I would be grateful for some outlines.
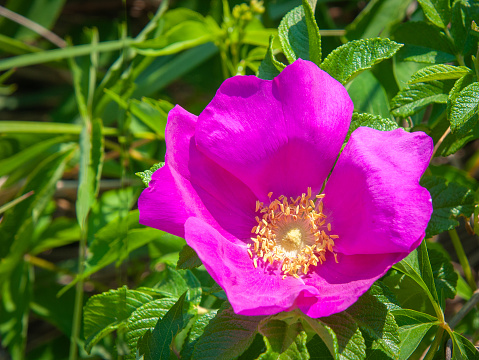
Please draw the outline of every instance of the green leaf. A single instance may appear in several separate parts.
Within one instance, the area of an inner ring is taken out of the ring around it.
[[[475,360],[479,359],[479,353],[472,343],[464,337],[456,332],[453,332],[452,338],[454,347],[453,348],[453,360]]]
[[[94,345],[109,333],[121,327],[125,327],[128,319],[132,313],[143,305],[153,300],[151,296],[141,292],[133,290],[129,290],[125,287],[119,289],[92,296],[88,301],[84,308],[83,322],[84,330],[84,335],[86,339],[85,346],[86,351],[89,353]]]
[[[435,81],[437,80],[425,83],[416,83],[408,85],[397,94],[391,101],[391,113],[395,116],[402,117],[404,118],[412,115],[429,105],[435,103],[447,103],[448,93],[452,87],[453,83],[451,81]]]
[[[46,153],[51,153],[59,148],[59,144],[63,143],[67,143],[74,139],[70,136],[60,136],[38,142],[35,144],[7,158],[0,160],[0,176],[8,175],[13,171],[19,167],[24,166],[30,162],[34,160],[38,161],[39,158],[43,158]]]
[[[20,359],[24,358],[28,327],[29,322],[30,302],[32,298],[33,282],[33,266],[20,258],[14,266],[6,281],[0,284],[0,289],[2,293],[0,300],[0,340],[3,348],[8,348],[9,352],[13,359]]]
[[[335,49],[328,55],[320,67],[343,84],[347,83],[355,76],[364,70],[369,69],[376,64],[383,60],[391,57],[400,49],[402,45],[388,39],[376,38],[371,39],[366,39],[351,41]]]
[[[181,251],[180,250],[179,259],[177,265],[178,270],[179,269],[189,269],[201,266],[203,264],[202,263],[195,251],[189,245],[185,245]]]
[[[234,359],[243,353],[252,343],[257,333],[257,329],[260,322],[264,317],[262,316],[245,316],[236,314],[226,300],[222,305],[217,314],[204,329],[203,335],[199,337],[194,349],[192,359],[204,359],[208,358],[223,359]]]
[[[332,328],[327,325],[319,320],[311,318],[307,316],[304,316],[300,319],[304,322],[320,337],[321,343],[316,345],[323,347],[322,345],[323,343],[328,352],[329,350],[329,355],[336,359],[339,357],[339,346],[337,337],[335,333]]]
[[[126,341],[132,355],[136,352],[138,341],[148,330],[153,330],[158,321],[158,319],[163,318],[168,311],[176,303],[177,299],[173,298],[161,298],[163,299],[152,300],[137,308],[132,312],[127,321],[126,328],[127,326]]]
[[[179,298],[181,294],[189,290],[187,300],[191,302],[195,305],[199,305],[201,298],[201,285],[197,278],[193,274],[190,270],[176,270],[168,265],[162,273],[161,271],[159,278],[155,277],[155,280],[160,280],[151,288],[145,288],[141,287],[137,290],[146,291],[152,294],[170,297]]]
[[[438,297],[432,270],[425,241],[423,240],[420,246],[416,250],[412,252],[403,260],[393,266],[393,268],[405,274],[415,281],[424,291],[427,295],[438,316],[442,311],[439,306],[439,299]]]
[[[165,315],[162,319],[158,320],[157,324],[153,330],[146,330],[143,336],[139,339],[137,344],[140,355],[143,355],[145,360],[169,360],[170,354],[170,346],[177,334],[185,328],[190,320],[193,316],[190,307],[190,303],[186,301],[186,291]]]
[[[423,22],[415,22],[409,21],[399,26],[394,34],[394,40],[401,43],[404,43],[404,47],[398,52],[397,57],[398,61],[412,61],[428,63],[443,63],[452,62],[456,60],[453,46],[447,36],[436,27],[430,24]],[[416,35],[421,33],[421,36]]]
[[[447,184],[445,179],[435,176],[424,176],[421,180],[421,185],[427,188],[431,195],[433,206],[433,212],[426,231],[426,237],[429,238],[444,231],[453,229],[459,225],[457,218],[461,215],[470,216],[474,210],[474,195],[472,191],[453,182]]]
[[[451,10],[449,0],[418,0],[427,18],[435,25],[441,28],[445,29],[450,22],[451,14]]]
[[[80,159],[79,182],[78,193],[76,205],[77,218],[79,225],[83,228],[86,224],[86,220],[89,212],[97,197],[99,190],[99,184],[103,165],[104,149],[104,140],[102,132],[102,123],[100,119],[95,119],[91,122],[87,121],[84,125],[84,129],[80,135]]]
[[[187,20],[181,22],[173,27],[157,38],[133,44],[133,45],[140,54],[147,56],[161,56],[173,54],[214,40],[217,34],[207,25],[205,21],[197,21]]]
[[[351,135],[353,131],[360,127],[367,127],[382,131],[389,131],[399,128],[396,122],[388,118],[383,118],[380,116],[376,116],[371,114],[365,113],[353,113],[351,124],[345,141],[347,141]]]
[[[68,47],[64,48],[26,54],[3,59],[0,60],[0,71],[8,70],[15,67],[21,67],[39,64],[91,54],[93,52],[101,52],[116,51],[124,48],[128,48],[133,42],[133,40],[128,38],[118,40],[102,42],[97,44],[91,44]]]
[[[24,200],[31,196],[35,192],[31,191],[27,193],[22,195],[11,201],[1,206],[0,207],[0,215],[2,214],[9,209],[13,207]]]
[[[394,317],[399,328],[399,334],[401,342],[400,360],[407,360],[416,349],[423,339],[424,337],[431,328],[440,324],[437,318],[427,314],[407,309],[393,310]]]
[[[470,55],[476,54],[478,43],[478,36],[473,35],[474,31],[471,26],[473,21],[478,22],[479,16],[479,3],[475,0],[454,0],[453,3],[451,26],[451,31],[450,31],[457,49],[461,52],[465,59],[470,58]]]
[[[438,64],[423,68],[413,74],[411,78],[408,83],[410,84],[422,82],[427,82],[435,80],[439,80],[458,79],[471,72],[470,69],[464,66],[458,66]]]
[[[366,359],[366,346],[364,338],[360,330],[358,325],[351,315],[349,315],[345,310],[344,312],[338,313],[325,318],[321,318],[321,322],[328,325],[333,330],[337,337],[338,345],[338,350],[339,360],[351,360]]]
[[[461,136],[465,135],[468,131],[472,129],[479,119],[478,113],[479,109],[479,82],[474,82],[459,92],[452,102],[450,113],[451,131]]]
[[[266,345],[266,352],[262,354],[258,357],[258,360],[290,360],[294,359],[301,360],[309,360],[309,354],[306,346],[307,334],[303,331],[300,322],[290,325],[289,325],[282,321],[278,320],[271,320],[260,326],[259,330],[262,335]]]
[[[359,298],[357,302],[347,309],[346,311],[358,325],[366,341],[366,354],[368,358],[371,356],[382,359],[386,358],[397,359],[399,355],[400,348],[399,347],[400,343],[398,327],[391,312],[386,305],[381,303],[378,297],[374,293],[368,292]]]
[[[360,113],[368,113],[378,115],[384,118],[390,117],[390,112],[388,96],[385,90],[381,84],[376,78],[371,71],[364,71],[354,78],[348,85],[348,92],[354,104],[354,110]]]
[[[438,294],[442,293],[447,298],[453,299],[455,297],[458,278],[457,274],[454,270],[453,266],[448,258],[439,251],[432,249],[428,249],[429,257],[433,274],[436,289]]]
[[[38,220],[54,193],[56,188],[57,181],[61,179],[67,163],[73,155],[76,146],[72,144],[63,147],[57,152],[49,156],[42,161],[31,172],[27,178],[24,186],[20,189],[19,194],[23,194],[34,190],[34,194],[7,211],[5,213],[0,224],[0,238],[2,242],[2,246],[0,246],[0,258],[6,258],[7,255],[22,256],[30,249],[34,247],[32,234],[33,230],[33,226]],[[2,267],[2,262],[0,262],[0,270]]]
[[[305,19],[304,9],[301,5],[293,9],[286,14],[281,21],[278,28],[278,34],[284,54],[290,64],[299,58],[306,60],[310,60],[309,53],[309,46],[308,31]]]
[[[64,134],[79,135],[82,130],[82,126],[77,124],[61,123],[45,122],[23,121],[2,121],[0,123],[0,133],[37,134]],[[105,136],[118,136],[118,131],[113,128],[104,128],[103,132]]]
[[[372,38],[381,35],[381,37],[388,37],[392,29],[404,19],[408,7],[412,1],[410,0],[373,0],[368,2],[366,6],[354,20],[353,22],[346,27],[346,36],[348,40],[352,40],[362,38]]]
[[[130,108],[131,113],[139,119],[156,133],[160,139],[164,139],[164,134],[167,120],[168,112],[174,107],[166,101],[162,100],[157,100],[146,98],[142,98],[140,102],[139,100],[133,99],[130,104]]]
[[[151,182],[151,177],[155,171],[163,167],[165,164],[164,162],[160,162],[160,163],[154,165],[148,170],[142,171],[144,172],[138,172],[134,174],[140,177],[145,186],[148,187],[150,180]]]
[[[322,59],[321,38],[318,26],[315,19],[314,12],[315,4],[316,0],[302,0],[302,4],[305,14],[305,18],[308,32],[309,46],[309,50],[310,60],[319,66]],[[310,2],[314,1],[314,5]]]
[[[274,53],[273,45],[274,39],[271,35],[269,42],[269,46],[265,56],[260,65],[257,76],[262,79],[271,80],[278,75],[285,68],[284,64],[276,60]]]
[[[211,311],[201,316],[194,322],[188,335],[188,341],[183,347],[181,351],[181,359],[185,359],[189,360],[191,357],[195,346],[197,342],[199,337],[203,334],[205,328],[209,323],[217,314],[217,310],[211,310]]]

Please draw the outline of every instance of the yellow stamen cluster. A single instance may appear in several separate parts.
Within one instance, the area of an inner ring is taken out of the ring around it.
[[[326,221],[326,216],[323,212],[323,204],[322,199],[325,194],[317,195],[312,200],[311,188],[307,188],[307,192],[296,198],[288,198],[282,195],[271,202],[272,192],[268,194],[270,201],[269,206],[259,201],[256,202],[256,212],[260,212],[260,216],[256,216],[257,225],[253,227],[252,232],[255,236],[251,238],[253,243],[247,245],[247,250],[256,268],[258,264],[258,259],[262,259],[265,265],[268,261],[271,266],[276,262],[280,263],[284,279],[289,275],[299,278],[299,275],[306,275],[311,265],[315,266],[319,263],[322,264],[326,259],[326,251],[332,252],[337,263],[337,255],[333,252],[334,240],[339,237],[335,235],[328,235],[325,230],[329,233],[332,225]]]

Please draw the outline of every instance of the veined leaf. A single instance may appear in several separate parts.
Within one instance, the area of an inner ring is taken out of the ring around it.
[[[404,259],[395,265],[393,267],[413,279],[425,291],[437,311],[438,309],[438,298],[431,267],[425,242],[423,241],[419,247]]]
[[[143,305],[152,301],[153,297],[145,293],[133,290],[129,290],[125,287],[96,295],[90,298],[84,308],[84,314],[83,318],[84,324],[84,335],[86,339],[85,348],[89,354],[93,346],[107,334],[121,327],[126,326],[126,322],[132,313]]]
[[[145,360],[168,360],[170,357],[170,346],[176,335],[186,327],[193,316],[193,311],[190,303],[186,301],[186,293],[184,293],[165,315],[156,324],[153,330],[148,329],[138,341],[137,345],[140,355],[143,355]]]
[[[424,176],[421,180],[421,185],[427,188],[431,195],[433,204],[433,214],[426,230],[426,237],[428,238],[447,230],[451,230],[460,224],[457,219],[460,215],[470,216],[474,210],[474,195],[472,191],[467,188],[452,182],[446,185],[446,180],[440,177],[434,176]]]
[[[134,355],[136,352],[138,340],[149,330],[153,330],[159,319],[163,318],[170,308],[175,304],[177,299],[169,297],[150,301],[135,309],[128,318],[126,324],[127,328],[126,337],[126,341],[130,350],[130,358],[135,358]]]
[[[189,360],[191,357],[195,346],[197,342],[199,337],[203,334],[205,328],[209,323],[217,314],[217,310],[211,310],[211,311],[201,316],[194,322],[188,335],[187,342],[183,347],[181,351],[181,359]]]
[[[408,309],[399,309],[393,311],[394,316],[399,329],[398,329],[401,342],[401,350],[399,360],[407,360],[415,350],[431,327],[439,325],[440,323],[438,319],[430,315],[412,310]]]
[[[438,295],[441,293],[447,298],[453,299],[456,294],[456,289],[458,278],[458,276],[453,267],[450,260],[445,257],[441,252],[434,249],[428,249],[429,257],[433,274],[435,285]],[[441,299],[443,302],[445,299]]]
[[[352,41],[345,44],[332,51],[326,58],[320,67],[343,84],[347,83],[355,76],[365,70],[370,68],[382,60],[390,58],[400,49],[402,45],[388,39],[376,38],[371,39],[365,39]]]
[[[404,44],[404,47],[398,52],[397,57],[399,61],[412,61],[428,63],[445,63],[455,61],[454,48],[447,36],[436,27],[425,22],[414,22],[410,21],[400,25],[394,33],[394,40]]]
[[[399,347],[400,341],[398,331],[398,327],[391,312],[386,305],[381,303],[377,295],[372,292],[367,292],[360,297],[357,302],[350,307],[346,311],[358,325],[366,341],[366,353],[367,357],[375,355],[382,359],[387,358],[394,359],[398,358],[400,349]]]
[[[180,250],[179,259],[177,265],[178,270],[179,269],[189,269],[201,266],[203,264],[202,263],[195,251],[189,245],[185,245],[181,251]]]
[[[464,66],[458,66],[438,64],[421,69],[414,74],[412,76],[408,83],[411,84],[421,82],[426,82],[435,80],[439,80],[458,79],[467,74],[471,72],[470,69]]]
[[[259,67],[257,75],[260,79],[271,80],[279,74],[285,67],[285,65],[277,60],[274,55],[274,51],[273,47],[274,39],[271,35],[269,42],[269,46],[267,50],[266,54]]]
[[[258,360],[288,360],[292,359],[303,360],[309,360],[309,354],[306,345],[307,335],[302,329],[300,322],[290,325],[288,325],[282,321],[278,320],[272,320],[260,326],[260,332],[263,336],[266,346],[266,352],[262,354],[258,358]]]
[[[426,106],[435,103],[447,103],[448,94],[453,84],[451,81],[439,81],[435,80],[427,83],[420,83],[408,85],[393,98],[391,102],[391,112],[394,116],[403,117],[411,116],[419,111]]]
[[[154,165],[148,170],[146,170],[142,172],[135,173],[142,181],[147,188],[151,180],[151,177],[155,171],[163,167],[165,164],[164,162],[160,162],[160,163]]]
[[[304,0],[303,5],[295,8],[286,14],[283,18],[278,28],[278,33],[283,51],[290,64],[293,63],[296,59],[300,58],[304,60],[310,60],[319,65],[321,61],[321,38],[319,32],[310,3],[306,0]]]
[[[464,337],[456,332],[453,332],[452,341],[453,339],[453,360],[479,360],[479,353],[472,343]]]
[[[451,32],[456,48],[463,54],[464,58],[470,58],[470,55],[476,54],[478,43],[478,37],[472,34],[475,32],[471,27],[472,21],[478,22],[479,16],[479,3],[475,0],[454,0],[452,3],[453,10],[452,8]]]
[[[451,10],[449,0],[418,0],[427,18],[435,25],[441,28],[446,28],[450,21],[451,17]]]
[[[338,360],[355,360],[366,359],[366,346],[364,338],[357,323],[350,314],[345,311],[321,319],[321,321],[329,326],[336,334],[338,343]]]
[[[198,339],[193,352],[192,359],[218,358],[219,359],[232,359],[237,357],[243,353],[252,343],[257,332],[260,321],[265,317],[261,316],[244,316],[235,314],[229,303],[225,301],[218,312],[215,318],[213,318],[205,328],[202,336]]]
[[[353,131],[360,127],[367,127],[382,131],[388,131],[393,130],[399,128],[396,122],[388,118],[383,118],[380,116],[376,116],[371,114],[365,113],[353,113],[351,124],[345,141],[347,141],[351,135]]]
[[[474,125],[478,122],[479,102],[479,82],[476,82],[469,85],[459,92],[453,101],[452,101],[450,113],[451,131],[458,134],[460,136],[462,136],[475,126]]]

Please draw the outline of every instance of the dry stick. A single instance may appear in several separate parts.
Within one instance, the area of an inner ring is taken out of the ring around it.
[[[67,46],[67,43],[61,38],[49,30],[39,24],[35,22],[0,5],[0,15],[13,21],[35,32],[57,46],[63,48]]]
[[[470,310],[476,306],[479,302],[479,290],[476,290],[471,297],[466,303],[453,318],[449,321],[449,325],[451,329],[454,329],[457,324],[468,314]]]
[[[431,157],[432,158],[433,158],[438,149],[446,137],[451,131],[450,127],[448,127],[448,128],[438,141],[434,147],[433,153]]]

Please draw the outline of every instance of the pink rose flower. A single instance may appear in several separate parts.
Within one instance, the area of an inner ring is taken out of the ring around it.
[[[418,183],[432,156],[433,141],[423,132],[409,133],[401,129],[385,132],[363,127],[356,129],[338,158],[351,121],[353,105],[345,87],[311,62],[297,60],[271,81],[251,76],[236,76],[225,81],[211,102],[198,117],[177,106],[169,113],[166,134],[167,153],[164,167],[154,173],[148,188],[143,191],[139,200],[140,223],[183,237],[196,252],[213,279],[224,289],[235,312],[244,315],[269,315],[298,308],[312,318],[327,316],[345,310],[394,264],[406,256],[420,244],[432,212],[430,193]]]

